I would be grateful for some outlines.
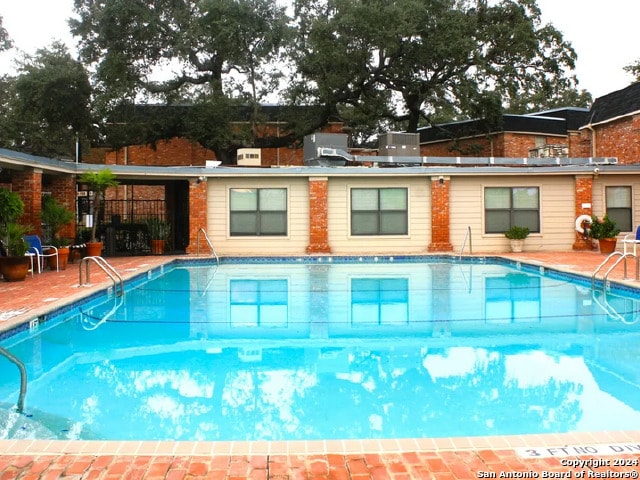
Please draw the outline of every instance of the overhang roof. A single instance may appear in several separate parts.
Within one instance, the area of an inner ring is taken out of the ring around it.
[[[309,166],[261,168],[219,166],[215,168],[197,167],[162,167],[92,164],[68,162],[30,155],[0,148],[0,167],[4,169],[17,170],[28,168],[40,169],[44,173],[58,175],[79,175],[83,173],[108,168],[115,174],[118,179],[144,182],[149,181],[195,180],[199,178],[234,177],[310,177],[314,176],[335,177],[372,176],[431,176],[473,176],[486,175],[509,176],[558,175],[627,174],[640,174],[640,165],[618,165],[614,163],[615,159],[601,158],[561,159],[566,164],[558,165],[551,163],[536,165],[524,164],[533,159],[524,159],[481,157],[475,159],[466,157],[427,157],[426,165],[409,167],[399,166],[390,168],[357,166],[339,167]],[[516,166],[518,159],[520,164]]]
[[[608,94],[596,99],[591,109],[588,120],[585,124],[595,125],[640,112],[640,82],[631,85],[625,88]]]

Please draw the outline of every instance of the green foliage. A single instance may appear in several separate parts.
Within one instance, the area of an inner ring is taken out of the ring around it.
[[[61,245],[62,241],[59,236],[60,229],[74,220],[74,213],[49,195],[48,195],[43,198],[43,203],[41,215],[41,220],[50,227],[54,244]]]
[[[3,142],[6,146],[39,155],[54,157],[74,157],[77,138],[84,139],[91,137],[92,123],[89,107],[91,88],[88,77],[82,65],[73,59],[63,44],[55,41],[49,49],[39,49],[34,56],[25,56],[20,63],[18,76],[5,87],[6,103],[5,122],[12,124],[12,128],[5,128]]]
[[[14,256],[23,256],[28,248],[22,238],[26,233],[30,227],[22,226],[16,222],[24,212],[24,204],[20,196],[16,193],[12,192],[5,188],[0,188],[0,238],[3,244],[7,249],[7,254]]]
[[[506,238],[513,240],[518,239],[525,239],[529,235],[530,231],[528,227],[523,227],[514,225],[508,230],[504,233]]]
[[[105,168],[95,172],[87,172],[81,175],[79,182],[86,185],[94,193],[92,201],[93,217],[93,225],[91,231],[91,242],[97,242],[96,234],[99,215],[99,209],[105,193],[107,189],[118,185],[119,183],[111,170]]]
[[[606,214],[601,220],[595,215],[592,216],[592,221],[588,230],[588,237],[595,239],[604,239],[617,237],[616,236],[621,232],[615,221]]]
[[[5,188],[0,188],[0,227],[8,223],[13,223],[17,221],[20,216],[24,213],[24,204],[19,194],[12,192]]]
[[[295,7],[298,37],[292,49],[299,80],[292,84],[289,93],[294,100],[333,105],[357,105],[377,101],[384,95],[401,104],[393,119],[403,120],[408,131],[413,131],[425,121],[429,123],[442,110],[450,112],[456,118],[496,116],[496,106],[501,109],[537,91],[550,97],[575,88],[575,79],[565,74],[574,67],[576,53],[563,39],[561,33],[550,25],[542,25],[538,8],[534,0],[509,0],[491,3],[474,0],[403,0],[392,2],[377,0],[298,0]]]
[[[7,243],[8,247],[8,256],[24,256],[30,246],[25,242],[23,238],[30,229],[31,227],[21,225],[17,223],[11,222],[6,225],[6,235],[8,239]]]
[[[196,112],[193,119],[186,119],[189,127],[199,126],[197,119],[204,116],[210,126],[214,115],[226,129],[233,118],[222,115],[231,101],[240,101],[253,107],[248,139],[244,144],[250,144],[258,113],[257,106],[267,94],[272,94],[282,76],[282,57],[288,42],[290,28],[284,8],[276,5],[270,0],[205,0],[197,2],[177,2],[172,0],[136,1],[110,0],[96,3],[92,0],[75,0],[77,18],[70,21],[72,33],[80,38],[80,57],[95,70],[96,109],[103,118],[107,118],[117,105],[142,98],[150,102],[165,102],[170,105],[193,104],[206,106],[208,113]],[[203,129],[186,130],[187,136],[214,150],[219,159],[234,158],[238,142],[229,140],[230,132],[217,136],[203,133]],[[145,135],[152,131],[130,124],[117,131],[125,137],[117,140],[126,144],[126,134]],[[172,130],[173,124],[159,130]],[[153,75],[161,69],[162,75]]]
[[[149,234],[152,240],[165,240],[168,238],[170,231],[170,224],[167,222],[157,217],[149,217],[145,222],[147,226]]]
[[[3,19],[1,15],[0,17],[0,52],[6,50],[10,49],[13,45],[13,43],[10,38],[7,31],[6,30],[3,26]]]

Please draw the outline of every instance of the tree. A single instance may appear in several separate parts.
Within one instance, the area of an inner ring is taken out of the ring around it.
[[[142,97],[150,101],[161,100],[169,104],[182,103],[208,105],[215,110],[219,103],[224,111],[231,104],[239,102],[257,105],[271,88],[272,74],[267,75],[270,65],[275,67],[288,33],[287,18],[283,8],[274,6],[271,0],[205,0],[198,2],[187,0],[75,0],[75,11],[80,19],[71,21],[72,32],[80,38],[80,55],[85,62],[95,68],[95,83],[99,109],[106,118],[116,105],[125,101],[132,102]],[[227,139],[232,135],[228,131],[220,142],[211,136],[198,137],[197,132],[186,132],[207,147],[212,148],[220,159],[226,159],[239,144],[250,142],[252,137],[229,146]],[[230,129],[232,118],[220,118],[225,128]],[[254,107],[254,119],[258,112]]]
[[[491,5],[485,0],[296,0],[294,9],[299,35],[292,53],[299,78],[288,92],[294,101],[323,104],[328,115],[345,106],[364,111],[374,105],[374,110],[389,120],[403,123],[408,131],[415,131],[421,124],[430,123],[443,111],[452,112],[454,119],[491,113],[495,117],[495,110],[521,104],[521,98],[532,98],[533,92],[542,92],[547,99],[562,96],[567,91],[575,90],[576,79],[568,74],[574,67],[576,53],[552,25],[541,25],[540,12],[534,0],[504,0]]]
[[[55,42],[47,49],[39,49],[34,56],[26,56],[19,64],[18,76],[13,79],[4,79],[1,98],[6,109],[2,124],[3,144],[8,147],[36,154],[55,157],[60,156],[74,157],[77,138],[89,138],[92,124],[89,106],[91,91],[88,77],[82,65],[71,58],[65,45],[59,42]]]
[[[640,81],[640,59],[639,59],[635,61],[635,62],[624,67],[623,68],[624,71],[630,74],[634,77],[634,82],[636,82]]]
[[[6,50],[10,49],[13,45],[13,43],[10,38],[8,33],[4,27],[3,26],[3,19],[1,15],[0,17],[0,52]]]

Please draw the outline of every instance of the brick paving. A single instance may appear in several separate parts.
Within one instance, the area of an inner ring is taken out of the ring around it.
[[[400,480],[409,479],[464,480],[476,478],[637,478],[640,471],[640,432],[626,432],[624,437],[632,452],[613,456],[572,456],[541,458],[522,458],[515,448],[522,439],[503,440],[499,439],[433,442],[433,448],[416,449],[411,446],[394,451],[377,451],[353,453],[334,453],[327,441],[323,453],[227,454],[138,454],[136,449],[118,448],[118,453],[103,453],[99,443],[84,442],[72,448],[73,442],[43,442],[43,448],[18,450],[10,441],[0,441],[0,480],[11,479],[151,479],[179,480],[184,479],[271,479],[275,480],[296,479],[380,479]],[[0,281],[0,331],[109,285],[110,281],[97,269],[92,270],[92,287],[78,288],[78,263],[61,272],[45,272],[15,284]],[[504,256],[589,276],[605,257],[596,252],[527,252]],[[108,259],[126,278],[168,261],[174,257],[124,257]],[[621,440],[614,432],[595,432],[585,436],[585,444]],[[541,436],[528,440],[543,446],[568,444],[563,436]],[[596,460],[580,466],[567,466],[567,460]],[[614,280],[623,278],[621,266],[610,275]],[[473,446],[478,444],[505,445],[492,448]],[[631,284],[640,286],[640,282],[630,280]],[[633,264],[628,272],[635,274]],[[182,450],[176,446],[173,451]]]

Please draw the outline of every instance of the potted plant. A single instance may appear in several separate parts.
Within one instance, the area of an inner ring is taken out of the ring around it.
[[[102,251],[103,243],[98,241],[96,234],[100,207],[106,191],[108,188],[117,186],[120,183],[115,179],[115,175],[108,169],[104,169],[96,172],[88,172],[83,174],[80,178],[79,182],[86,185],[94,193],[91,202],[92,217],[93,221],[91,227],[91,236],[89,241],[86,245],[86,252],[87,256],[99,256]]]
[[[613,220],[605,214],[602,219],[598,219],[597,215],[593,215],[591,223],[588,232],[589,237],[598,241],[601,253],[608,254],[612,253],[616,247],[617,240],[616,238],[620,231],[615,221]]]
[[[151,241],[151,253],[157,255],[163,254],[165,250],[165,244],[170,231],[170,224],[157,217],[149,217],[146,222]]]
[[[52,197],[48,195],[43,198],[43,206],[41,216],[42,221],[50,227],[52,236],[52,243],[58,250],[59,269],[66,270],[69,254],[69,247],[70,241],[60,237],[60,230],[66,225],[71,223],[74,218],[74,213],[61,204]],[[55,269],[57,266],[53,264],[51,269]]]
[[[515,225],[508,230],[504,232],[505,237],[509,239],[512,252],[522,252],[523,247],[524,239],[529,235],[530,231],[528,227],[523,227]]]
[[[28,232],[28,227],[18,224],[17,219],[24,213],[24,203],[18,194],[5,188],[0,188],[0,235],[2,246],[2,258],[0,262],[0,271],[6,281],[19,281],[25,279],[30,265],[30,261],[29,257],[25,255],[29,247],[22,237]]]

